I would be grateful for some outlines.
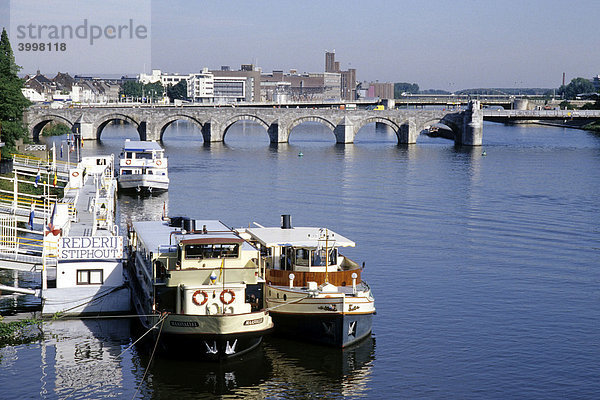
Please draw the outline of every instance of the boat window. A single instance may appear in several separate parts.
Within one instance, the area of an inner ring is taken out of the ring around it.
[[[131,170],[127,170],[123,169],[122,171],[121,169],[121,174],[124,175],[131,175],[132,173],[132,171]]]
[[[136,155],[136,159],[152,159],[152,154],[150,153],[137,153]]]
[[[237,258],[238,256],[239,244],[192,244],[185,246],[186,259],[206,259],[229,258]]]
[[[103,269],[94,269],[92,270],[77,270],[77,285],[86,285],[99,284],[103,284]]]
[[[299,266],[308,266],[309,264],[310,254],[310,250],[306,249],[303,249],[299,248],[301,249],[296,249],[296,251],[295,264]]]
[[[314,266],[326,266],[325,257],[325,249],[318,249],[312,252],[312,256],[311,265]],[[337,249],[329,249],[329,258],[328,265],[335,265],[337,262]]]
[[[126,158],[130,158],[128,159],[132,158],[132,152],[126,152]]]

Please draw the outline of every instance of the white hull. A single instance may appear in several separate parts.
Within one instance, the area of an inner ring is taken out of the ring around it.
[[[96,286],[60,288],[51,288],[42,291],[42,315],[52,315],[58,313],[65,315],[74,316],[96,314],[121,314],[130,312],[130,294],[129,289],[125,286],[112,287],[111,286]]]
[[[340,292],[336,293],[320,293],[313,297],[309,297],[309,292],[304,288],[292,288],[281,286],[268,286],[266,299],[268,308],[278,313],[289,314],[316,314],[329,315],[333,314],[346,315],[350,315],[371,314],[375,312],[374,301],[370,292],[360,292],[356,295],[351,295]]]
[[[137,190],[138,188],[143,189],[161,190],[165,191],[168,190],[169,184],[169,178],[164,175],[144,175],[141,174],[137,175],[118,175],[118,183],[120,188],[125,190],[132,189]]]

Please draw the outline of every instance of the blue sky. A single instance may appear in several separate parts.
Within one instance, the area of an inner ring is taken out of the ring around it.
[[[187,73],[207,67],[214,69],[226,64],[238,69],[241,64],[255,63],[265,71],[296,69],[300,72],[319,72],[324,70],[324,51],[334,50],[342,69],[356,68],[359,81],[417,82],[421,88],[437,88],[451,91],[474,87],[559,87],[564,71],[568,80],[580,76],[589,78],[600,73],[600,55],[597,29],[600,12],[600,1],[513,0],[495,1],[472,1],[466,0],[444,1],[286,1],[152,1],[151,67],[173,72]],[[118,60],[106,60],[93,54],[85,54],[98,71],[67,71],[73,74],[86,72],[97,73],[120,66]],[[9,0],[0,0],[0,25],[8,27]],[[24,65],[24,72],[34,72],[38,66],[45,73],[44,62],[37,60],[38,65]],[[112,7],[101,7],[97,12],[103,14],[120,13]],[[122,74],[134,74],[139,71],[122,70]]]

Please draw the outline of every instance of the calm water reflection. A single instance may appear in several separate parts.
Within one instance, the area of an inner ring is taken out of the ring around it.
[[[146,198],[119,195],[120,220],[159,219],[164,207],[169,214],[219,219],[231,227],[247,226],[251,222],[277,226],[280,214],[291,214],[294,226],[328,226],[355,240],[358,246],[345,252],[351,258],[367,264],[363,275],[373,289],[378,313],[374,319],[374,337],[344,352],[267,337],[260,350],[232,364],[204,365],[191,360],[162,357],[153,361],[144,379],[150,352],[142,345],[116,357],[137,335],[114,320],[103,324],[99,334],[85,333],[85,329],[63,330],[42,343],[0,349],[0,387],[19,398],[64,398],[87,376],[86,387],[76,389],[70,398],[108,397],[167,398],[172,397],[203,398],[219,396],[230,398],[390,398],[594,398],[600,391],[599,287],[600,211],[600,137],[586,132],[549,127],[484,124],[484,149],[457,149],[447,140],[419,137],[417,145],[397,146],[393,132],[369,126],[360,131],[355,145],[337,146],[331,132],[317,124],[302,124],[293,130],[290,143],[271,147],[264,129],[251,123],[236,123],[226,135],[224,144],[204,144],[197,128],[181,122],[168,127],[163,142],[169,159],[171,184],[170,192]],[[85,143],[85,153],[119,153],[124,138],[137,138],[133,127],[108,126],[99,142]],[[17,308],[36,305],[33,299],[19,297]],[[13,299],[1,299],[2,310],[14,309]],[[1,274],[0,281],[10,285],[11,275]],[[34,287],[37,282],[23,275],[21,280]]]

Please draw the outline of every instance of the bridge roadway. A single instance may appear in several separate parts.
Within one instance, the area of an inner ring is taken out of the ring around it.
[[[64,123],[75,132],[80,132],[83,140],[99,140],[106,125],[112,121],[125,121],[135,126],[141,140],[162,140],[166,128],[176,120],[186,120],[199,126],[205,142],[222,142],[229,128],[238,121],[251,120],[264,127],[272,143],[287,143],[293,127],[307,121],[318,122],[330,128],[338,143],[353,143],[356,135],[363,126],[373,122],[390,127],[396,133],[399,144],[413,144],[422,130],[433,124],[444,124],[453,131],[455,143],[459,145],[478,146],[482,144],[483,120],[508,123],[520,120],[600,120],[600,110],[505,110],[481,109],[480,103],[473,101],[463,110],[407,109],[375,110],[346,110],[327,108],[287,108],[191,107],[132,107],[114,106],[53,109],[45,108],[29,108],[25,114],[25,122],[33,139],[37,140],[43,127],[51,121]]]
[[[176,120],[186,120],[199,126],[205,142],[222,142],[229,128],[238,121],[251,120],[264,127],[272,143],[287,143],[293,127],[307,121],[318,122],[330,128],[334,135],[337,143],[353,143],[357,132],[365,125],[371,123],[383,124],[389,127],[396,133],[399,143],[404,144],[416,143],[418,134],[430,125],[441,123],[453,130],[456,144],[474,146],[481,145],[483,116],[479,102],[475,102],[462,110],[397,109],[385,110],[346,110],[327,108],[290,108],[208,107],[153,107],[149,106],[143,107],[89,107],[56,109],[35,107],[28,108],[24,116],[24,121],[28,127],[30,136],[37,141],[43,126],[52,121],[63,123],[70,127],[75,132],[79,132],[83,140],[99,140],[106,125],[112,121],[125,121],[133,125],[139,134],[140,140],[161,140],[166,128]]]

